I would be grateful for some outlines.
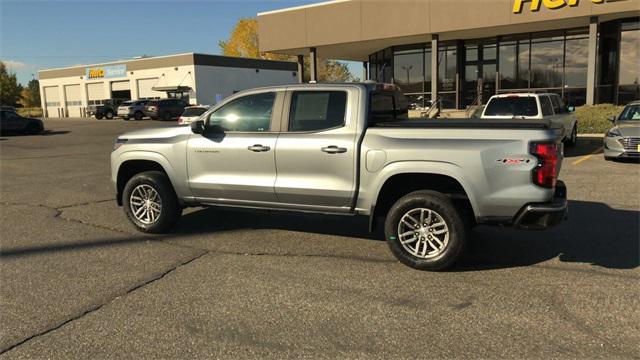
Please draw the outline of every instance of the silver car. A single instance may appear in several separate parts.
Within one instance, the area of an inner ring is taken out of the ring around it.
[[[126,120],[133,118],[136,120],[141,120],[144,116],[144,108],[148,101],[149,100],[133,100],[124,102],[118,107],[117,111],[117,115],[122,118]]]
[[[211,106],[209,105],[198,105],[194,106],[186,107],[183,113],[178,119],[178,125],[184,125],[189,124],[199,119],[201,115],[205,113]]]
[[[608,118],[615,124],[606,134],[604,138],[604,156],[606,160],[611,160],[625,158],[633,158],[640,159],[640,101],[636,101],[627,105],[619,116]]]

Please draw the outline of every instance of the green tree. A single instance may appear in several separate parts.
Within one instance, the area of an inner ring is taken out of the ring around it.
[[[40,96],[39,81],[35,79],[31,79],[28,83],[26,87],[22,90],[21,94],[21,98],[20,103],[25,107],[40,107],[41,103]]]
[[[20,95],[22,88],[20,84],[18,84],[15,74],[11,74],[8,72],[4,63],[0,61],[0,104],[4,105],[13,106],[17,105]]]
[[[257,20],[253,18],[243,18],[238,21],[231,34],[228,40],[218,42],[223,55],[230,56],[287,61],[297,61],[296,56],[270,53],[260,53],[257,26]],[[349,71],[347,64],[334,60],[318,59],[318,80],[324,82],[345,82],[358,80]],[[307,56],[305,59],[305,81],[310,80],[309,69],[309,60]]]

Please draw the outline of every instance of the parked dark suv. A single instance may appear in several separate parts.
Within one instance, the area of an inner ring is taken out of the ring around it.
[[[89,116],[95,116],[95,118],[99,120],[103,118],[109,119],[113,119],[117,113],[117,109],[120,104],[126,101],[129,101],[129,99],[113,98],[114,99],[109,99],[94,101],[88,107],[88,112]]]
[[[160,119],[165,120],[169,120],[174,119],[180,116],[188,105],[186,102],[180,99],[161,99],[159,100],[152,100],[147,103],[144,110],[145,116],[147,116],[154,120]]]

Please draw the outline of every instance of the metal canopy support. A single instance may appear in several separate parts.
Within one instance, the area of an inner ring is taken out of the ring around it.
[[[318,82],[317,81],[318,77],[317,70],[317,51],[315,47],[313,47],[309,49],[310,63],[310,81]]]
[[[363,75],[362,81],[364,81],[368,80],[369,76],[368,66],[368,62],[367,61],[363,61],[365,62],[362,62],[362,77]]]
[[[304,81],[304,55],[298,55],[297,58],[297,71],[298,81],[299,83],[303,83]]]
[[[431,43],[431,80],[432,78],[431,85],[431,99],[434,105],[438,97],[437,88],[438,90],[438,35],[433,33]]]
[[[587,74],[586,105],[593,105],[595,101],[596,73],[597,45],[598,19],[597,15],[590,18],[589,30],[587,62]]]

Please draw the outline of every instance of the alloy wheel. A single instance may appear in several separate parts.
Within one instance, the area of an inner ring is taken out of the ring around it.
[[[157,191],[152,187],[145,184],[141,184],[134,188],[129,199],[130,206],[133,216],[142,223],[148,225],[157,221],[160,216],[162,209],[162,201]]]
[[[426,259],[434,258],[442,253],[446,248],[449,242],[449,228],[442,216],[433,210],[425,208],[417,208],[408,211],[404,214],[399,223],[397,228],[400,243],[405,250],[412,255],[419,258]]]

